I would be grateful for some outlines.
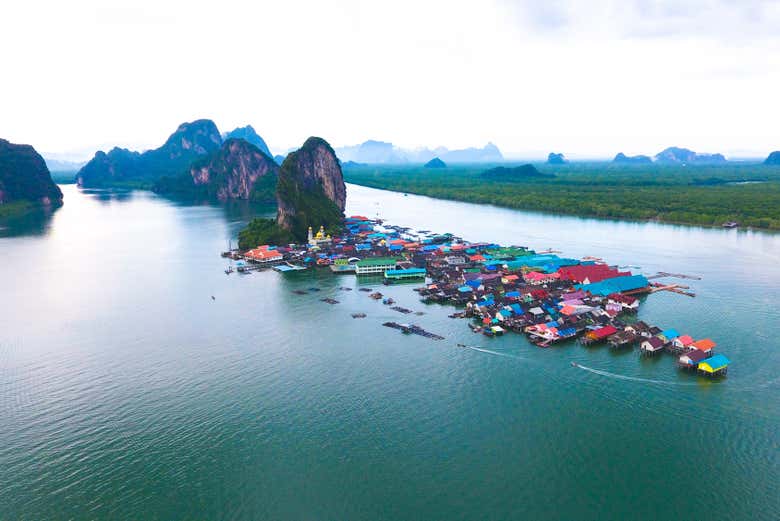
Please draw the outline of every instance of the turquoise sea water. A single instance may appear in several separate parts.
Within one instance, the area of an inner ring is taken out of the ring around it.
[[[520,334],[491,339],[472,334],[463,321],[446,318],[453,308],[422,305],[408,284],[379,289],[424,316],[402,315],[367,297],[354,275],[332,276],[329,271],[224,275],[226,261],[218,256],[257,207],[178,204],[146,192],[83,191],[64,185],[66,205],[49,217],[34,216],[0,225],[0,519],[780,519],[780,341],[780,236],[766,233],[557,217],[385,192],[349,185],[348,212],[380,216],[395,224],[458,234],[468,239],[559,249],[566,256],[591,255],[650,274],[660,270],[702,276],[702,281],[688,281],[697,298],[661,292],[644,299],[639,318],[700,337],[710,336],[733,362],[728,379],[714,382],[677,372],[670,356],[641,360],[636,351],[619,353],[571,344],[544,350],[530,346]],[[447,338],[438,342],[381,327],[383,321],[414,322]],[[327,296],[340,300],[335,306],[319,301]],[[353,312],[366,312],[366,319],[351,319]],[[315,286],[321,291],[294,295]]]

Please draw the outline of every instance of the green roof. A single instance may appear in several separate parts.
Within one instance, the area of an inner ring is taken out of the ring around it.
[[[362,267],[375,266],[394,265],[401,259],[394,257],[375,257],[363,259],[357,262],[356,265]]]

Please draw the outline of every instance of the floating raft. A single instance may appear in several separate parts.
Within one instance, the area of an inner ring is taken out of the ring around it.
[[[324,299],[319,299],[323,302],[330,304],[338,304],[339,302],[338,300],[331,298],[322,298]]]
[[[416,325],[401,324],[394,322],[386,322],[381,325],[402,331],[405,334],[417,334],[417,335],[436,340],[443,340],[444,337],[427,331],[420,327]]]
[[[392,310],[405,314],[411,314],[413,311],[409,309],[399,306],[395,306],[391,307]]]

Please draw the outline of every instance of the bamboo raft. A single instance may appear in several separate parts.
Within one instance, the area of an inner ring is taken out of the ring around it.
[[[417,325],[413,325],[401,324],[394,322],[386,322],[381,325],[402,331],[405,334],[414,334],[435,340],[443,340],[444,337],[427,331]]]

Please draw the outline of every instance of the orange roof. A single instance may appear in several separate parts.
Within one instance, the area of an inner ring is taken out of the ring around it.
[[[519,278],[518,276],[514,274],[509,274],[511,275],[506,275],[502,278],[509,281],[513,281],[518,279]]]
[[[245,256],[257,260],[265,260],[282,257],[281,253],[275,250],[268,249],[268,246],[262,246],[255,249],[246,252]]]
[[[476,254],[469,257],[471,261],[480,262],[485,261],[485,259],[482,255]]]
[[[716,346],[715,342],[708,338],[702,339],[692,343],[691,345],[697,349],[705,352],[712,350]]]

